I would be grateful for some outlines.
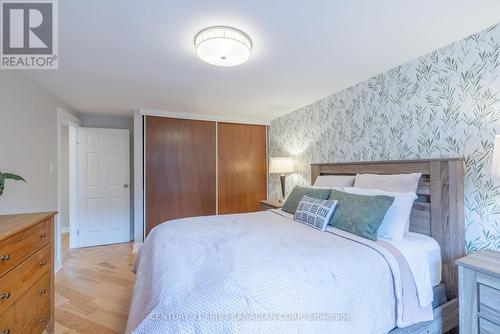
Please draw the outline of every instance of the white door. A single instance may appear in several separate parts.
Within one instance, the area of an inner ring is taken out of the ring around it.
[[[78,149],[77,164],[78,218],[78,227],[77,238],[79,247],[83,247],[126,242],[130,241],[130,192],[129,181],[130,177],[129,164],[129,130],[87,128],[78,128],[77,145]]]

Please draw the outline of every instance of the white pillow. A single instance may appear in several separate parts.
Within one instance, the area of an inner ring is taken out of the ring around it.
[[[419,181],[421,177],[421,173],[411,173],[409,174],[397,174],[391,175],[369,174],[357,174],[354,183],[354,187],[361,188],[379,189],[384,191],[404,193],[411,192],[416,193],[417,191]]]
[[[318,176],[314,183],[314,186],[323,187],[331,187],[329,188],[338,187],[352,187],[354,186],[355,176],[353,175],[322,175]]]
[[[403,238],[409,226],[409,219],[414,200],[417,198],[416,194],[412,192],[403,193],[383,191],[384,190],[358,188],[352,187],[354,188],[344,188],[344,192],[355,194],[371,196],[382,195],[394,197],[394,201],[387,211],[381,224],[377,232],[377,237],[381,237],[399,240]]]

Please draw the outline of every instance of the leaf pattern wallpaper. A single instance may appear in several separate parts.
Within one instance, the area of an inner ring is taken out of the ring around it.
[[[274,120],[269,129],[269,156],[295,156],[298,172],[287,178],[287,191],[295,184],[310,184],[310,163],[354,161],[441,158],[463,156],[465,160],[465,220],[467,252],[472,252],[485,248],[500,249],[500,180],[490,176],[494,137],[500,127],[500,24],[405,64]],[[271,175],[269,181],[270,198],[280,197],[279,176]]]

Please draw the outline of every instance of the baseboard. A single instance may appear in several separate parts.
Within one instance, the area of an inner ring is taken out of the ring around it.
[[[69,226],[61,226],[60,228],[60,232],[63,233],[69,233]]]
[[[54,273],[57,273],[62,267],[62,262],[61,264],[58,260],[55,264],[54,269]]]
[[[137,253],[142,245],[143,243],[144,242],[136,243],[134,241],[132,253]]]

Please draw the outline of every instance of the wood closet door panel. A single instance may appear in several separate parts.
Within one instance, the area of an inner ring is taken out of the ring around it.
[[[216,123],[212,122],[146,116],[146,154],[145,158],[146,182],[146,234],[154,227],[166,221],[180,218],[205,215],[212,215],[216,213]]]
[[[219,214],[260,211],[260,200],[267,199],[267,141],[266,126],[258,125],[237,124],[227,123],[218,123],[218,200]]]

